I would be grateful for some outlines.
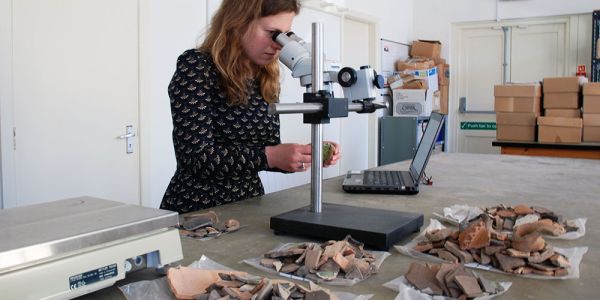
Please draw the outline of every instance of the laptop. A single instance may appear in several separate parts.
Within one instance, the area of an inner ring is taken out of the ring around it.
[[[437,113],[432,113],[429,120],[418,147],[412,160],[409,171],[364,170],[366,171],[349,171],[342,183],[343,190],[350,193],[371,193],[394,194],[403,194],[408,195],[418,193],[420,180],[424,173],[429,158],[433,150],[438,135],[444,121],[444,115]]]

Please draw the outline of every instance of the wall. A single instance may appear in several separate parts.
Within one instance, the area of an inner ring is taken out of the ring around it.
[[[175,70],[177,57],[184,51],[195,47],[197,41],[205,28],[207,16],[207,3],[203,1],[189,0],[172,0],[168,1],[154,0],[140,1],[140,128],[139,133],[141,145],[141,189],[142,205],[152,207],[158,207],[168,183],[174,173],[176,164],[171,136],[172,126],[169,97],[167,93],[167,87]]]
[[[359,0],[346,0],[346,7],[350,10],[360,13],[363,13],[378,18],[380,23],[379,29],[381,38],[383,38],[404,43],[411,41],[413,34],[412,35],[414,18],[413,12],[413,0],[396,0],[392,1],[386,0],[373,0],[369,1]],[[418,3],[420,1],[414,1]]]
[[[12,80],[11,74],[12,68],[11,54],[12,44],[11,38],[12,10],[11,0],[0,0],[0,137],[3,137],[0,141],[0,154],[4,154],[1,147],[7,147],[4,145],[11,145],[7,142],[11,139],[5,139],[6,136],[10,136],[9,125],[12,120],[8,120],[8,115],[2,112],[8,111],[12,111],[12,107],[5,106],[6,102],[5,99],[11,99],[13,95],[10,95]],[[7,164],[6,158],[0,155],[0,209],[4,208],[3,193],[3,185],[10,183],[2,176],[3,164]]]
[[[443,57],[450,58],[449,51],[450,36],[452,23],[478,21],[485,21],[522,18],[565,15],[589,13],[595,9],[600,9],[600,4],[594,0],[528,0],[496,2],[496,0],[455,0],[451,1],[439,0],[419,0],[414,2],[414,30],[412,38],[417,39],[429,39],[440,40],[444,46],[442,52]]]

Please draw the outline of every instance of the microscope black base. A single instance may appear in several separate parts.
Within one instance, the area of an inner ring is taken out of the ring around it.
[[[340,240],[349,235],[371,248],[382,250],[387,250],[393,245],[414,232],[418,232],[423,224],[423,215],[419,214],[403,212],[333,204],[323,204],[321,213],[310,212],[310,206],[304,207],[272,217],[270,221],[270,228],[274,230],[275,234],[286,234],[315,237],[326,240]]]

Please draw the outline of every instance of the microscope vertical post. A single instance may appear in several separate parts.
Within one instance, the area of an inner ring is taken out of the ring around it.
[[[321,213],[322,207],[322,177],[323,173],[322,164],[323,124],[311,124],[312,161],[311,176],[311,212],[317,213]],[[312,24],[312,79],[311,92],[316,93],[323,89],[323,24],[318,22]]]

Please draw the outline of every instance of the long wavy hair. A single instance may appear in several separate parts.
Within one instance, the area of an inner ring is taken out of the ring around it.
[[[277,60],[263,66],[259,66],[253,63],[243,54],[242,41],[243,36],[252,28],[252,22],[260,18],[287,12],[299,13],[300,7],[299,0],[224,0],[212,18],[206,38],[199,47],[200,50],[210,53],[221,77],[221,87],[225,89],[229,105],[247,105],[248,88],[247,90],[248,78],[254,76],[259,80],[262,97],[269,103],[277,102],[280,90],[279,75],[279,64]]]

